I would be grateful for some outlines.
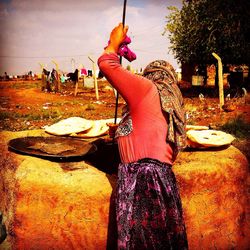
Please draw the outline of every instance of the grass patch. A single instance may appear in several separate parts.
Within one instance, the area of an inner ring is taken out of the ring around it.
[[[24,118],[29,121],[36,120],[40,120],[41,119],[41,115],[37,113],[31,113],[33,114],[28,113],[28,114],[21,115],[23,116],[19,118]]]
[[[24,116],[24,119],[27,115],[26,114],[24,115],[18,113],[8,112],[0,112],[0,120],[10,119],[14,119],[23,118]]]
[[[10,120],[14,119],[18,119],[35,120],[39,120],[41,119],[41,115],[36,113],[30,114],[31,113],[22,114],[14,112],[1,112],[0,115],[0,120],[10,119]]]
[[[15,89],[21,89],[26,88],[24,89],[37,88],[41,88],[41,83],[36,81],[24,81],[22,82],[14,82],[11,87]]]
[[[73,105],[80,105],[81,103],[82,102],[78,100],[74,100],[70,103]]]
[[[78,106],[82,104],[82,102],[78,100],[74,100],[72,101],[60,101],[53,103],[54,108],[55,107],[58,106],[58,107],[66,105],[70,105],[74,106],[78,105]]]
[[[61,113],[60,110],[56,109],[52,109],[51,111],[51,109],[47,110],[42,109],[41,112],[42,114],[40,115],[40,119],[54,119],[60,117],[64,116],[63,115],[62,111]]]
[[[243,116],[238,116],[234,119],[229,121],[223,125],[222,124],[221,129],[225,132],[235,135],[236,137],[240,139],[249,138],[250,136],[250,124],[246,123],[242,117]]]
[[[0,112],[0,120],[4,120],[8,119],[13,120],[20,119],[24,119],[28,121],[42,120],[47,119],[54,119],[60,117],[61,117],[65,114],[58,109],[46,110],[42,109],[40,112],[36,112],[30,113],[21,114],[16,112]]]
[[[11,118],[12,114],[8,112],[0,112],[0,120],[8,119],[12,118],[12,116]]]
[[[88,104],[85,110],[88,111],[95,110],[95,106],[92,104]]]

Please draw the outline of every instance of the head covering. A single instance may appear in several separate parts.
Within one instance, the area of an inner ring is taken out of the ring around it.
[[[177,155],[180,150],[186,147],[186,137],[185,124],[186,122],[185,115],[183,98],[179,88],[177,84],[177,79],[176,74],[171,64],[163,60],[157,60],[150,63],[144,70],[143,75],[154,83],[157,87],[160,97],[162,109],[164,113],[168,119],[169,124],[168,128],[167,141],[173,143],[174,147],[174,154]]]

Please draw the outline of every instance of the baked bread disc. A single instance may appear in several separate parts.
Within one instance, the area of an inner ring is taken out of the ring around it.
[[[80,117],[69,117],[71,118],[64,119],[50,126],[46,126],[45,129],[46,132],[55,135],[69,135],[72,133],[77,133],[85,131],[91,128],[93,122],[90,120],[85,119]]]
[[[210,128],[206,126],[191,125],[186,125],[186,131],[191,130],[207,130]]]
[[[83,132],[77,133],[73,133],[69,135],[73,137],[85,138],[98,137],[107,134],[109,130],[109,128],[107,125],[107,123],[114,122],[114,120],[112,117],[111,119],[97,120],[93,120],[92,123],[92,127],[88,130]],[[117,122],[117,124],[120,120],[118,117]]]
[[[226,145],[230,145],[235,138],[233,136],[222,131],[214,130],[191,130],[187,131],[187,136],[190,141],[195,143],[198,144],[197,147],[218,147]]]

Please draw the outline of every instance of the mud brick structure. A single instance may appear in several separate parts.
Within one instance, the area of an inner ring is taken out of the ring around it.
[[[58,249],[62,250],[77,249],[99,250],[106,249],[107,238],[114,236],[113,232],[108,232],[113,215],[110,211],[110,198],[116,182],[116,175],[107,174],[94,166],[84,161],[60,162],[52,161],[31,156],[17,154],[8,150],[7,144],[10,139],[28,136],[48,136],[41,130],[35,131],[11,132],[1,132],[0,178],[0,210],[3,215],[3,222],[6,226],[8,235],[5,241],[0,245],[0,249],[16,249],[20,250],[37,249]],[[247,187],[248,163],[245,156],[235,147],[231,146],[227,148],[212,150],[188,151],[180,153],[173,168],[180,188],[190,249],[246,249],[249,245],[249,234],[247,220]]]

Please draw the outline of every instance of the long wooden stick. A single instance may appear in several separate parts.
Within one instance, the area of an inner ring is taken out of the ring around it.
[[[96,97],[96,99],[99,100],[98,85],[96,77],[96,75],[95,62],[89,55],[88,57],[91,62],[92,60],[93,74],[94,82]]]
[[[119,99],[119,93],[117,92],[116,98],[115,113],[115,118],[114,122],[116,125],[117,121],[118,105]],[[124,27],[125,24],[126,8],[127,1],[128,0],[124,0],[123,10],[122,23]],[[120,64],[122,64],[122,56],[120,56]]]

